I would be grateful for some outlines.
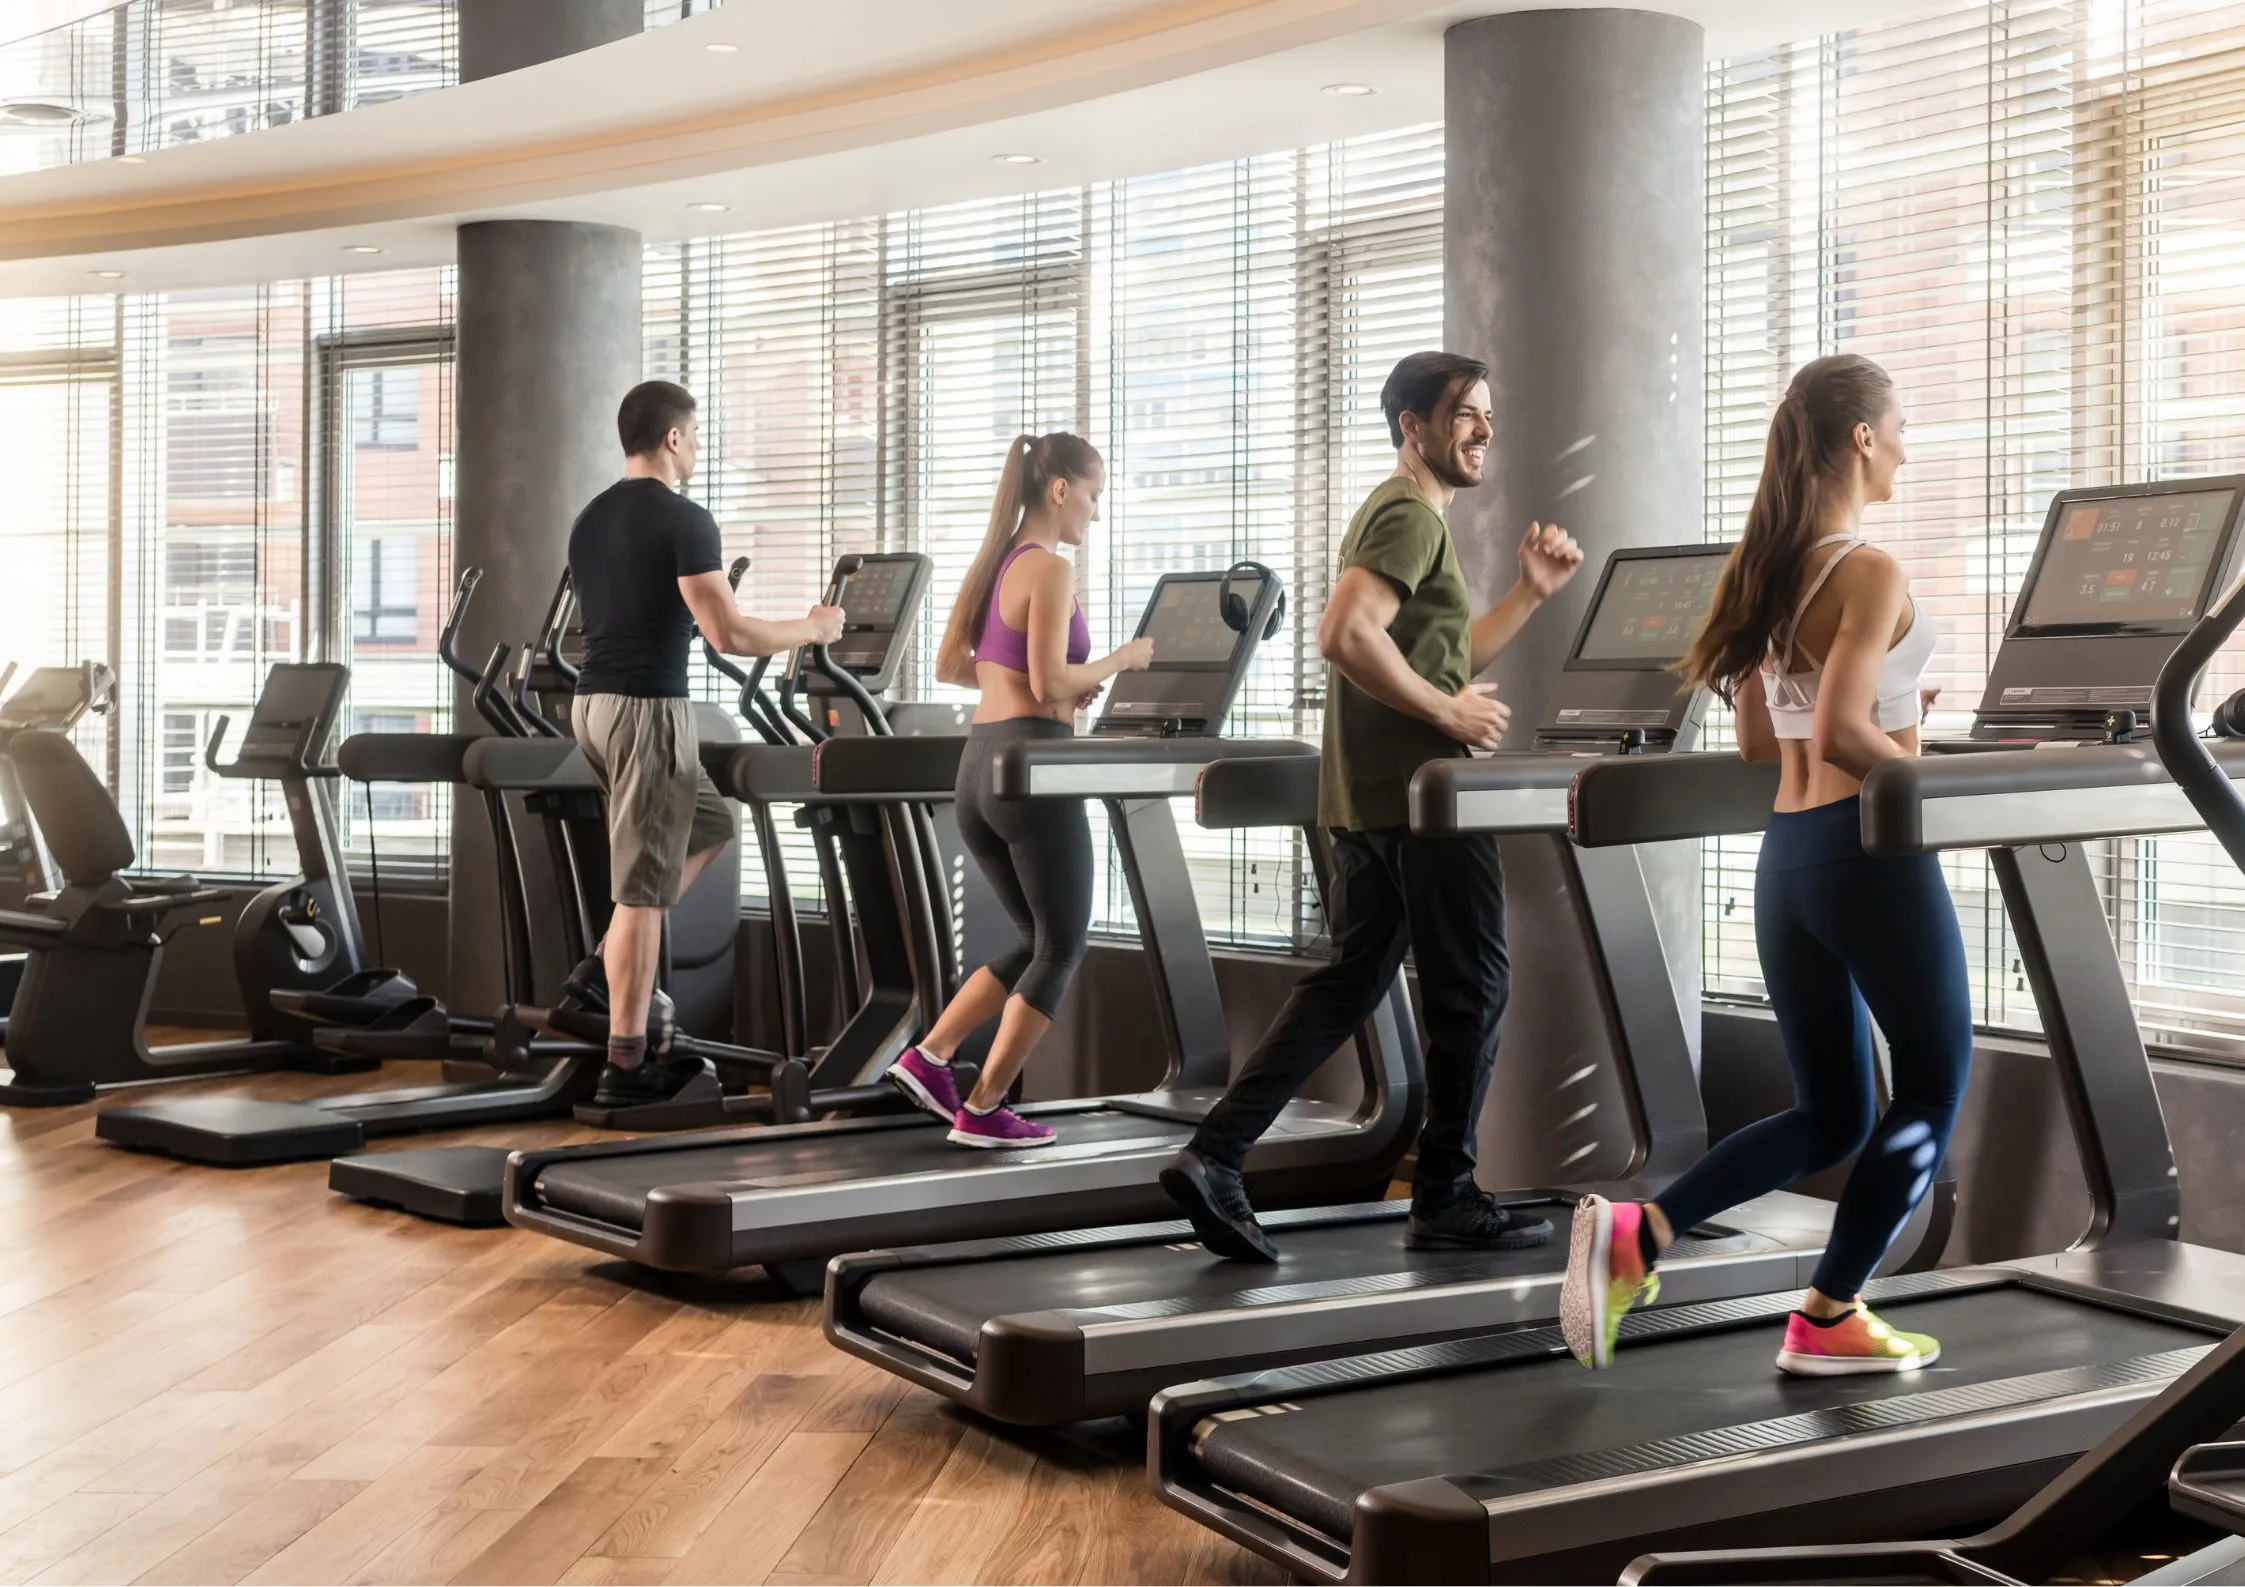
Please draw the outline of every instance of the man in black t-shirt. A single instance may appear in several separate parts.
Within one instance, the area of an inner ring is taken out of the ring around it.
[[[708,1066],[702,1058],[649,1058],[649,1020],[665,913],[736,833],[733,814],[702,768],[688,688],[689,647],[694,631],[725,654],[764,655],[840,638],[844,619],[839,607],[814,607],[803,620],[772,622],[741,615],[724,576],[719,528],[707,509],[679,494],[693,474],[699,448],[695,398],[676,384],[651,380],[632,389],[621,404],[617,424],[626,459],[623,478],[587,504],[571,531],[568,558],[581,615],[583,655],[572,718],[573,734],[606,794],[614,911],[602,950],[610,1007],[608,1058],[595,1101],[606,1106],[665,1099]]]

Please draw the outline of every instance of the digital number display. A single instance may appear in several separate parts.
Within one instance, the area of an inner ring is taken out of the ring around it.
[[[897,626],[912,580],[915,564],[911,559],[869,560],[845,584],[842,599],[846,626],[852,628],[892,628]]]
[[[2217,491],[2088,501],[2067,505],[2026,600],[2024,627],[2095,626],[2188,621],[2194,618],[2213,571],[2213,559],[2236,493]]]
[[[1707,616],[1726,558],[1719,555],[1627,559],[1617,564],[1602,591],[1576,656],[1583,661],[1640,662],[1655,668],[1679,660]]]
[[[1223,621],[1218,600],[1220,580],[1214,579],[1172,579],[1163,584],[1140,632],[1153,641],[1155,668],[1196,665],[1229,665],[1242,637]],[[1234,592],[1252,609],[1261,592],[1261,578],[1245,574],[1233,583]]]

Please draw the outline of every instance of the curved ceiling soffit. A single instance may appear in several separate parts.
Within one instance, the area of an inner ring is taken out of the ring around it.
[[[1193,74],[1442,9],[1441,0],[1172,0],[970,55],[905,67],[841,84],[582,133],[547,136],[440,157],[412,156],[385,163],[360,158],[378,117],[409,115],[502,85],[524,93],[544,67],[399,103],[251,135],[255,140],[323,136],[338,145],[339,158],[278,174],[234,174],[198,182],[187,167],[201,149],[169,154],[158,168],[129,168],[107,194],[77,193],[9,204],[0,189],[0,258],[26,259],[196,243],[541,202],[859,148],[1020,116]],[[205,146],[218,154],[238,140]]]

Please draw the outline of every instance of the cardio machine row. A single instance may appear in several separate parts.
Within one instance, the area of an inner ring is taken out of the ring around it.
[[[739,715],[757,741],[741,745],[725,712],[697,708],[704,761],[720,786],[750,811],[770,910],[780,1044],[769,1051],[733,1043],[737,858],[730,846],[666,923],[664,990],[679,1013],[674,1049],[708,1064],[706,1081],[651,1105],[610,1105],[595,1094],[607,1015],[594,947],[606,926],[610,890],[604,801],[580,751],[555,724],[570,719],[574,603],[566,576],[511,688],[490,684],[507,666],[507,647],[498,647],[473,694],[494,732],[451,742],[361,735],[339,757],[347,773],[366,781],[399,780],[403,757],[447,761],[458,784],[478,790],[496,841],[506,1000],[495,1019],[463,1020],[406,991],[373,1017],[336,987],[314,997],[321,1046],[376,1058],[444,1060],[450,1074],[476,1064],[486,1077],[290,1104],[204,1096],[107,1110],[96,1128],[111,1142],[229,1166],[333,1157],[330,1185],[347,1195],[451,1221],[496,1224],[507,1148],[481,1145],[364,1153],[374,1138],[565,1115],[615,1130],[682,1129],[744,1119],[801,1119],[818,1110],[895,1111],[904,1105],[893,1088],[865,1084],[898,1049],[954,946],[949,891],[934,880],[957,867],[947,823],[923,801],[878,806],[820,792],[809,775],[816,748],[843,725],[872,735],[925,734],[956,722],[951,708],[886,704],[881,698],[901,661],[929,567],[922,556],[844,557],[832,589],[853,621],[837,645],[807,648],[770,688],[763,660],[747,671],[712,651],[708,663],[739,689]],[[836,1006],[848,1012],[828,1043],[809,1045],[803,950],[775,815],[791,805],[810,832],[830,904]],[[902,792],[948,777],[947,739],[913,737]],[[447,629],[447,658],[475,580],[469,574]],[[890,865],[891,839],[912,863]]]
[[[1870,855],[1989,848],[2037,990],[2098,1215],[2069,1251],[1966,1272],[1898,1271],[1863,1292],[1902,1325],[1938,1329],[1956,1360],[1933,1387],[1905,1372],[1804,1382],[1771,1372],[1766,1341],[1816,1264],[1831,1214],[1782,1192],[1698,1225],[1662,1257],[1667,1305],[1622,1323],[1610,1391],[1592,1394],[1556,1327],[1560,1261],[1555,1251],[1413,1251],[1398,1237],[1401,1208],[1307,1208],[1272,1216],[1279,1272],[1211,1263],[1173,1224],[1052,1236],[1072,1222],[1133,1216],[1186,1130],[1155,1132],[1131,1115],[1195,1123],[1213,1100],[1180,1087],[1088,1107],[1130,1133],[1112,1142],[1052,1116],[1062,1141],[1088,1138],[1078,1162],[1030,1150],[976,1160],[922,1145],[879,1180],[838,1160],[836,1131],[870,1158],[880,1138],[862,1127],[814,1125],[747,1139],[525,1155],[509,1189],[516,1221],[659,1266],[798,1268],[855,1240],[887,1242],[829,1268],[829,1336],[892,1369],[1002,1418],[1055,1422],[1117,1409],[1195,1371],[1228,1375],[1162,1392],[1152,1408],[1153,1473],[1169,1501],[1301,1573],[1329,1579],[1535,1579],[1615,1570],[1647,1546],[1891,1534],[1997,1514],[2140,1410],[2167,1440],[2205,1418],[2202,1367],[2238,1316],[2245,1263],[2173,1241],[2180,1210],[2164,1125],[2078,841],[2117,832],[2183,830],[2199,819],[2132,734],[2160,666],[2232,555],[2238,481],[2062,495],[1964,754],[1895,760],[1865,780],[1859,841]],[[1526,1190],[1497,1199],[1556,1222],[1597,1199],[1656,1196],[1705,1140],[1679,1009],[1660,966],[1633,846],[1766,828],[1778,788],[1774,767],[1686,753],[1703,700],[1678,696],[1668,670],[1680,657],[1658,591],[1705,606],[1718,547],[1619,558],[1604,571],[1541,736],[1548,754],[1435,764],[1412,780],[1410,818],[1416,831],[1562,835],[1641,1135],[1630,1184]],[[2200,587],[2163,629],[2043,607],[2039,594],[2079,585],[2149,504],[2202,527]],[[1195,778],[1205,821],[1315,819],[1304,755],[1211,760]],[[2105,1453],[2058,1475],[2068,1523],[2025,1528],[2040,1549],[2151,1479],[2137,1428],[2124,1458]],[[1248,1161],[1248,1185],[1266,1206],[1347,1197],[1358,1162],[1335,1163],[1311,1190],[1283,1125]],[[1142,769],[1107,783],[1065,773],[1076,745],[1009,749],[997,779],[1111,799],[1160,786]],[[1929,1266],[1944,1242],[1938,1193],[1887,1255],[1891,1271]],[[2082,547],[2056,533],[2082,511],[2118,527]],[[1409,1095],[1415,1048],[1395,1041],[1389,1099]],[[992,1236],[942,1247],[910,1246],[925,1228]]]

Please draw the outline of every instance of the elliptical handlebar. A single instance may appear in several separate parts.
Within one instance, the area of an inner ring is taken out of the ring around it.
[[[472,686],[479,682],[479,676],[458,654],[457,643],[465,617],[484,572],[480,566],[471,565],[462,570],[457,581],[451,609],[438,639],[437,650],[440,661],[458,677]]]
[[[784,722],[763,692],[763,679],[770,663],[769,655],[757,656],[747,670],[703,639],[704,657],[712,669],[739,685],[737,712],[768,745],[785,746],[794,742]],[[727,572],[728,585],[737,593],[739,585],[751,565],[749,556],[735,558]]]
[[[2159,759],[2235,863],[2245,869],[2245,799],[2197,735],[2191,718],[2191,700],[2201,675],[2230,637],[2245,623],[2245,577],[2240,577],[2183,639],[2161,669],[2153,694],[2152,736]]]
[[[479,715],[501,735],[509,737],[529,737],[529,726],[515,715],[513,708],[501,692],[501,683],[514,647],[504,642],[495,645],[482,673],[478,676],[471,699]]]
[[[541,629],[541,643],[537,648],[546,663],[574,689],[581,670],[562,654],[562,642],[575,607],[573,572],[565,566],[558,582]]]
[[[869,736],[893,736],[893,731],[879,702],[852,672],[833,660],[829,646],[818,644],[799,647],[780,686],[781,707],[791,721],[818,742],[830,735],[794,706],[794,695],[801,688],[806,661],[852,701],[862,713]],[[864,556],[848,553],[838,559],[823,604],[840,606],[848,584],[864,567]]]
[[[531,731],[525,736],[538,736],[558,739],[569,736],[546,716],[532,698],[531,674],[537,658],[533,650],[525,648],[516,659],[511,685],[510,705]]]

